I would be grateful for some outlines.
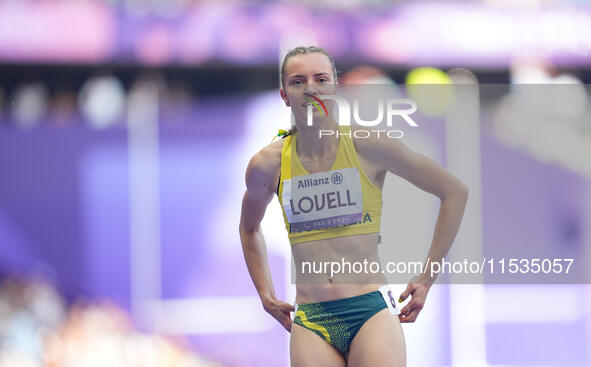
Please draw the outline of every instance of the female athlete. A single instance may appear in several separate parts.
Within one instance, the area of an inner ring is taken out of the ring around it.
[[[350,261],[379,261],[378,249],[382,203],[382,187],[387,171],[399,176],[441,199],[441,205],[431,245],[426,262],[439,262],[446,255],[457,233],[468,197],[468,189],[464,184],[434,161],[405,147],[398,139],[372,137],[357,139],[348,126],[340,126],[332,117],[333,105],[327,99],[320,109],[318,96],[335,94],[338,84],[334,61],[322,47],[296,47],[286,55],[282,63],[280,96],[292,112],[296,126],[282,139],[266,146],[251,158],[246,171],[246,191],[243,198],[240,231],[243,251],[248,269],[262,302],[263,308],[290,332],[290,358],[292,366],[373,366],[396,367],[406,366],[406,348],[401,323],[414,322],[424,305],[428,293],[435,279],[426,272],[413,277],[399,298],[399,303],[411,296],[411,300],[400,311],[383,274],[365,273],[352,275],[303,271],[302,264]],[[296,268],[296,307],[276,297],[267,259],[266,247],[260,224],[268,204],[276,193],[282,206],[284,219]],[[313,113],[313,125],[307,125],[307,113]]]

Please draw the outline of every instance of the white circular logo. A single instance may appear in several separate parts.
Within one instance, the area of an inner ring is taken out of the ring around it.
[[[343,177],[341,173],[339,172],[334,172],[331,176],[331,180],[333,184],[339,184],[343,181]]]

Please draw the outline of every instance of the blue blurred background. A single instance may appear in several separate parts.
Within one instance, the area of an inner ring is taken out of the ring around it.
[[[303,44],[321,46],[333,55],[343,82],[404,85],[413,69],[418,82],[435,83],[440,75],[480,82],[482,95],[473,126],[461,145],[441,114],[408,137],[411,147],[441,162],[471,186],[471,203],[457,243],[473,243],[485,255],[503,257],[504,250],[534,244],[583,264],[591,262],[591,152],[591,2],[583,0],[386,1],[378,0],[253,1],[141,0],[28,1],[0,0],[0,366],[288,366],[288,334],[262,309],[244,263],[238,233],[245,167],[250,157],[290,123],[290,115],[279,97],[279,61],[287,49]],[[439,285],[432,288],[427,305],[416,324],[404,324],[410,366],[591,366],[591,288],[588,284],[484,285]],[[291,303],[295,294],[290,279],[289,247],[277,201],[273,202],[263,223],[277,295]],[[413,206],[413,213],[391,212],[401,232],[408,217],[428,227],[424,234],[404,234],[413,241],[428,244],[438,204],[408,185],[391,179],[390,191],[400,208]],[[519,85],[568,85],[562,92],[532,101]]]

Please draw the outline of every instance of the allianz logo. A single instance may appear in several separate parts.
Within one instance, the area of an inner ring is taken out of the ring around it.
[[[298,180],[298,184],[297,188],[299,189],[329,184],[332,181],[333,184],[340,184],[343,180],[343,175],[339,172],[334,172],[329,176],[321,178],[310,179],[312,178]]]

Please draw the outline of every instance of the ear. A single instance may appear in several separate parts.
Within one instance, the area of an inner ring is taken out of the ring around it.
[[[283,88],[280,88],[280,95],[281,97],[284,101],[287,107],[290,107],[290,104],[289,99]]]

